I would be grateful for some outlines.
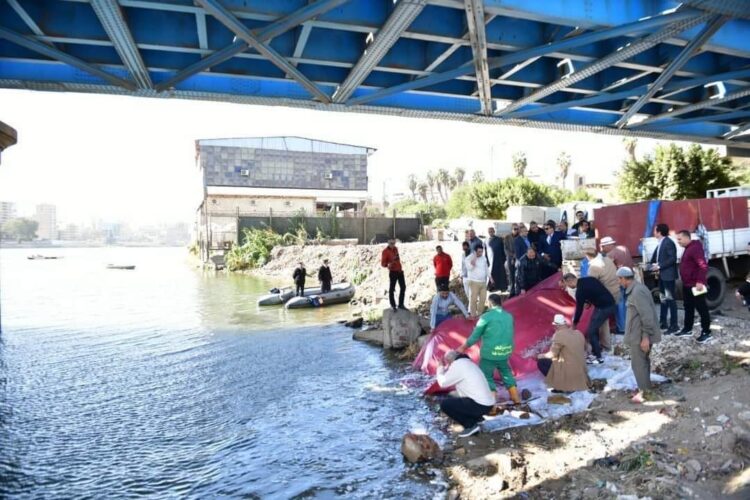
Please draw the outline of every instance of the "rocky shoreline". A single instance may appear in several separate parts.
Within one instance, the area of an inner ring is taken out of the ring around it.
[[[315,245],[275,247],[271,253],[271,258],[267,264],[251,272],[256,275],[277,280],[281,277],[287,277],[290,286],[293,271],[299,261],[304,261],[309,274],[316,276],[318,268],[324,259],[329,259],[334,283],[345,281],[355,284],[356,290],[355,296],[351,303],[353,316],[360,316],[370,323],[376,323],[380,320],[383,310],[389,306],[388,299],[389,278],[387,270],[381,267],[380,262],[381,253],[385,244],[375,245]],[[436,245],[440,244],[453,259],[454,265],[451,277],[451,289],[465,300],[459,277],[460,270],[461,246],[460,242],[431,242],[402,243],[398,245],[406,282],[406,306],[411,310],[424,315],[428,310],[435,293],[434,270],[432,263]],[[310,277],[307,282],[310,286],[317,285],[317,277]]]
[[[750,313],[735,308],[724,315],[713,315],[714,342],[702,346],[689,339],[668,336],[653,348],[652,369],[672,380],[656,390],[653,399],[641,406],[629,404],[629,395],[619,390],[599,394],[587,411],[534,426],[522,427],[494,433],[482,433],[466,439],[451,438],[439,460],[451,484],[447,498],[580,498],[584,499],[707,498],[750,498],[750,391],[748,385],[750,370]],[[324,257],[330,260],[335,281],[353,281],[358,289],[352,304],[352,315],[370,323],[371,330],[361,334],[363,340],[379,341],[384,335],[379,329],[383,309],[387,309],[388,273],[380,267],[380,253],[385,245],[280,247],[273,250],[271,262],[253,273],[266,277],[290,276],[298,261],[303,260],[312,275]],[[432,264],[435,242],[399,244],[407,285],[407,306],[421,315],[422,329],[426,328],[426,313],[435,290]],[[440,243],[455,260],[450,288],[464,299],[458,275],[461,248],[458,242]],[[414,355],[414,348],[403,351],[405,360]],[[627,357],[627,352],[618,345],[615,353]],[[604,384],[595,384],[599,392]]]

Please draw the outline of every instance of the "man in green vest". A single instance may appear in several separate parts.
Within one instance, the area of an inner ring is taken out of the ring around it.
[[[501,308],[501,296],[493,293],[489,298],[491,308],[481,316],[472,334],[462,346],[458,348],[458,352],[462,353],[481,339],[480,361],[479,366],[488,382],[490,390],[494,392],[497,400],[496,385],[494,379],[494,374],[496,369],[500,372],[504,385],[508,391],[513,402],[517,404],[521,402],[513,375],[507,360],[513,352],[513,340],[514,324],[512,315]]]

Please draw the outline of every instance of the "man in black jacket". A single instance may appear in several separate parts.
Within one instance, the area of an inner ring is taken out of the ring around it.
[[[582,315],[584,304],[591,304],[594,308],[586,333],[587,338],[592,347],[593,356],[586,361],[590,364],[603,364],[599,334],[599,329],[606,320],[616,312],[616,302],[612,295],[597,278],[589,277],[579,278],[571,273],[566,273],[563,278],[564,284],[575,291],[576,308],[573,320],[573,329],[576,329]]]
[[[293,274],[293,278],[295,285],[295,295],[300,297],[304,296],[305,281],[307,276],[307,272],[303,262],[299,262],[298,267],[294,270]]]
[[[321,293],[331,292],[332,275],[331,271],[329,267],[329,263],[328,259],[323,259],[323,265],[319,268],[318,275],[318,279],[321,285]]]
[[[677,251],[675,243],[669,237],[669,228],[667,224],[659,224],[655,227],[654,235],[659,241],[657,248],[651,258],[651,271],[658,273],[660,297],[660,329],[666,330],[665,334],[673,334],[679,331],[675,295],[677,274]],[[670,320],[667,324],[668,311],[670,316]]]
[[[524,294],[544,279],[546,275],[556,272],[551,265],[539,257],[535,247],[531,246],[526,249],[526,254],[522,256],[518,263],[516,271],[517,289],[517,294]]]

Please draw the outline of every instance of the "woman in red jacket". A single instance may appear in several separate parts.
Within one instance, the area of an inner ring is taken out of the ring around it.
[[[684,328],[675,336],[692,336],[693,323],[696,309],[698,311],[701,321],[701,334],[696,340],[700,343],[709,342],[712,338],[710,330],[710,315],[706,300],[706,286],[708,266],[705,257],[703,246],[700,241],[691,239],[690,231],[682,230],[677,235],[678,243],[685,249],[680,261],[679,270],[683,286],[684,318]]]

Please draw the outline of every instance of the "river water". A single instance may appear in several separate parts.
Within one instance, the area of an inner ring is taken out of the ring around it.
[[[0,249],[0,292],[2,323],[0,338],[0,497],[27,498],[117,497],[148,496],[154,497],[347,498],[432,498],[445,490],[438,472],[405,466],[398,449],[405,431],[423,427],[435,434],[432,411],[417,393],[422,380],[402,364],[391,361],[379,349],[351,340],[351,330],[335,324],[335,319],[348,317],[348,305],[305,311],[257,307],[255,301],[271,284],[250,277],[203,273],[187,261],[185,249]],[[106,263],[137,265],[134,271],[106,270]],[[62,255],[60,260],[26,260],[27,254]]]

